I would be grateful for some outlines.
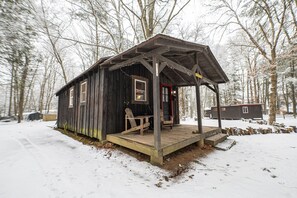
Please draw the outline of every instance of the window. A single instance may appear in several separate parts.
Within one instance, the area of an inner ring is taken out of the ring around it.
[[[249,113],[248,112],[248,107],[247,106],[243,106],[242,108],[242,112],[245,114]]]
[[[135,101],[146,101],[146,81],[142,81],[142,80],[135,79]]]
[[[148,80],[145,78],[137,76],[132,76],[132,85],[133,89],[132,93],[133,93],[132,99],[132,103],[137,104],[147,104],[148,102],[148,95],[147,97],[148,89]]]
[[[74,87],[70,88],[69,95],[69,108],[72,108],[73,106],[73,102],[74,92],[74,88],[72,88]]]
[[[162,101],[165,102],[169,102],[169,96],[168,89],[170,88],[166,87],[162,87]]]
[[[86,81],[82,83],[81,82],[81,86],[80,89],[81,87],[80,94],[80,101],[81,103],[85,103],[86,102],[87,88],[87,82]]]

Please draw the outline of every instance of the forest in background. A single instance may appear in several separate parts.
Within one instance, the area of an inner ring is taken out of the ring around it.
[[[230,80],[226,85],[220,85],[221,104],[225,105],[249,103],[262,103],[269,116],[269,123],[274,122],[276,113],[283,112],[292,112],[296,118],[297,56],[297,0],[213,0],[205,2],[200,7],[200,1],[190,0],[64,0],[60,1],[40,0],[0,0],[0,116],[21,115],[17,117],[21,121],[23,113],[35,111],[44,112],[57,108],[57,100],[54,93],[74,77],[87,69],[101,57],[117,54],[159,33],[166,34],[186,40],[202,44],[209,45],[215,56]],[[195,93],[191,87],[184,87],[179,90],[180,98],[181,116],[195,116]],[[203,109],[215,105],[215,99],[211,91],[201,87]],[[188,7],[197,5],[197,12],[202,8],[208,11],[196,18],[190,20],[184,17]]]

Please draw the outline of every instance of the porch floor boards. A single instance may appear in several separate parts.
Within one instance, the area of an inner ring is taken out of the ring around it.
[[[175,151],[206,138],[221,132],[221,128],[215,127],[203,126],[203,134],[197,134],[192,132],[195,131],[199,128],[194,125],[175,125],[172,129],[168,128],[164,128],[161,132],[161,148],[162,156],[167,155]],[[110,134],[106,136],[108,141],[121,146],[126,147],[139,152],[152,156],[156,151],[154,147],[154,136],[153,131],[150,130],[145,132],[143,136],[138,133],[130,134],[123,135],[119,133],[117,134]]]

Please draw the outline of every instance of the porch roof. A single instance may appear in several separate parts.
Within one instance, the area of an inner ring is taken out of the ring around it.
[[[151,70],[150,65],[152,65],[152,57],[156,56],[160,63],[160,66],[164,75],[177,85],[182,86],[195,85],[195,80],[192,74],[199,73],[205,80],[200,84],[227,83],[229,80],[208,46],[194,43],[175,38],[162,34],[158,34],[153,37],[123,52],[104,61],[100,66],[107,68],[110,70],[114,70],[132,65],[138,63],[145,65],[147,69]]]
[[[158,34],[153,37],[117,55],[109,57],[103,57],[95,63],[88,69],[70,81],[55,93],[58,95],[65,89],[70,87],[75,82],[87,77],[87,74],[97,68],[108,68],[109,70],[113,70],[139,63],[143,64],[148,63],[152,66],[152,55],[156,54],[162,58],[161,63],[165,63],[162,71],[164,75],[177,85],[182,86],[195,85],[195,81],[192,74],[198,69],[198,73],[202,75],[204,79],[208,79],[212,82],[217,83],[227,83],[229,80],[208,46],[182,40],[162,34]],[[179,66],[179,70],[175,69],[174,65],[178,64],[184,68],[184,72]],[[203,85],[212,84],[208,81],[201,81]]]

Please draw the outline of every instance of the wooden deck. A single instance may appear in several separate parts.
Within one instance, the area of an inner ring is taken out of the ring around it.
[[[163,129],[161,133],[161,151],[156,151],[154,147],[154,136],[153,131],[148,131],[143,134],[145,135],[140,135],[139,132],[134,134],[129,134],[123,135],[119,133],[117,134],[111,134],[107,135],[107,140],[112,143],[137,151],[143,153],[152,157],[158,152],[162,157],[185,147],[192,144],[211,136],[221,132],[221,129],[217,127],[213,127],[203,126],[203,134],[197,134],[192,132],[197,130],[197,126],[193,125],[175,125],[172,130],[168,129]]]

